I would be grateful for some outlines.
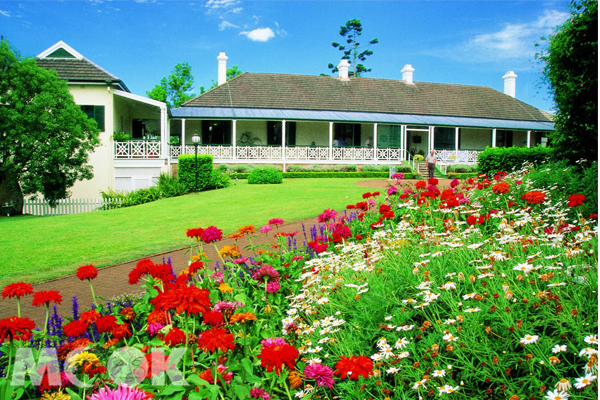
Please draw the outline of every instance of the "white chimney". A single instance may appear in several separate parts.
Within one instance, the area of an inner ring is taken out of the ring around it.
[[[343,80],[348,80],[349,78],[349,69],[350,65],[347,59],[342,59],[340,63],[337,67],[339,72],[339,78]]]
[[[516,79],[517,75],[513,71],[509,71],[502,77],[504,80],[504,93],[514,98],[515,98],[516,94]]]
[[[220,85],[226,82],[226,77],[227,63],[228,57],[226,56],[224,52],[220,52],[219,56],[217,57],[218,65],[218,85]]]
[[[402,78],[405,82],[409,84],[413,84],[413,73],[415,70],[410,64],[406,64],[402,70],[401,69],[402,74]]]

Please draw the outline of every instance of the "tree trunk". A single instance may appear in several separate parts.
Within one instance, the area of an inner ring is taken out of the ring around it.
[[[4,215],[8,214],[11,215],[21,215],[23,211],[23,196],[16,174],[4,171],[0,171],[0,212]]]

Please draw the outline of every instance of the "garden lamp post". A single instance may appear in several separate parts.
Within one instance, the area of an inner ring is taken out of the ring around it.
[[[199,192],[198,191],[198,147],[200,140],[200,138],[196,129],[192,137],[192,141],[195,148],[195,193]]]

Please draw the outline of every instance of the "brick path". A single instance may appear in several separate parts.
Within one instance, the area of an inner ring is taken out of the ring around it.
[[[73,295],[78,297],[80,313],[91,305],[92,297],[88,283],[81,281],[74,275],[38,283],[33,285],[35,292],[45,290],[59,290],[63,298],[62,304],[57,306],[59,315],[66,317],[72,317],[71,307]],[[96,295],[107,299],[113,296],[125,293],[137,292],[137,286],[128,285],[128,275],[140,259],[130,261],[99,269],[98,277],[92,281]],[[176,274],[187,267],[190,254],[186,254],[187,247],[145,257],[159,263],[170,258]],[[299,246],[304,241],[303,224],[307,235],[310,239],[310,227],[317,224],[317,217],[286,224],[280,227],[281,232],[291,232],[298,231],[297,240]],[[22,299],[21,306],[21,316],[33,319],[39,325],[43,325],[45,307],[38,308],[31,305],[32,296],[27,296]],[[16,301],[8,298],[0,301],[0,318],[5,318],[16,315]],[[358,185],[366,187],[366,191],[374,189],[382,190],[389,186],[388,180],[357,181]],[[214,246],[205,245],[204,249],[208,258],[214,260],[218,259]],[[225,239],[216,243],[218,248],[236,243],[231,239]],[[265,243],[264,234],[253,240],[255,245]],[[237,240],[241,250],[248,244],[247,238]],[[439,186],[443,187],[449,184],[450,180],[440,180]],[[411,184],[417,181],[405,181],[404,185]],[[274,243],[271,233],[270,243]],[[328,207],[324,204],[324,209]]]

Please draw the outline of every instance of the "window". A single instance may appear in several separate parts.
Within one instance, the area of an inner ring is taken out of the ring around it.
[[[267,144],[270,145],[281,146],[282,142],[282,121],[267,121]],[[286,121],[286,146],[294,146],[296,143],[296,122],[292,122]]]
[[[89,117],[87,118],[93,119],[97,122],[97,126],[100,131],[105,132],[105,106],[85,105],[81,105],[81,110]]]
[[[344,143],[339,147],[343,146],[350,147],[361,147],[361,124],[339,123],[335,123],[335,134],[334,139],[338,139],[338,143]]]
[[[455,128],[439,127],[435,127],[434,145],[435,149],[444,150],[455,150]]]
[[[232,121],[208,121],[204,120],[202,123],[202,144],[207,145],[231,145],[232,129]]]
[[[512,147],[513,137],[513,131],[509,130],[497,130],[496,133],[496,146],[499,147]]]

